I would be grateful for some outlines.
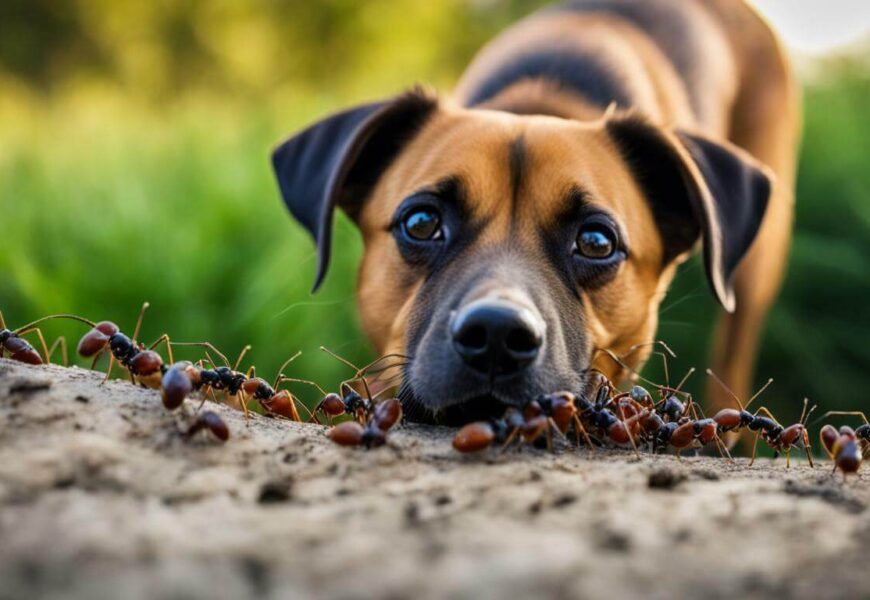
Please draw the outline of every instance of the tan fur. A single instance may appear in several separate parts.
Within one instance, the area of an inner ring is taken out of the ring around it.
[[[363,327],[381,353],[403,352],[411,304],[422,278],[402,260],[388,230],[392,215],[403,198],[450,176],[459,176],[467,190],[476,217],[491,220],[475,244],[482,247],[503,243],[508,236],[528,254],[545,260],[535,232],[555,220],[567,189],[578,185],[617,219],[627,236],[631,254],[614,280],[583,298],[592,349],[607,348],[618,354],[655,337],[658,308],[675,273],[676,264],[661,270],[663,248],[648,204],[606,132],[601,110],[575,95],[534,80],[511,86],[483,106],[494,110],[468,110],[446,100],[380,179],[358,219],[366,246],[358,287]],[[611,67],[630,84],[638,103],[634,108],[664,127],[681,126],[739,145],[773,170],[777,181],[761,234],[739,270],[736,284],[737,312],[721,319],[713,366],[740,396],[747,396],[759,333],[765,315],[779,288],[790,238],[797,138],[798,105],[797,90],[780,47],[771,31],[744,3],[737,0],[684,1],[685,9],[706,37],[705,55],[697,58],[708,63],[700,105],[690,112],[687,91],[663,54],[643,31],[606,15],[540,15],[521,22],[487,46],[469,68],[455,92],[460,101],[480,73],[486,73],[517,50],[557,36],[586,48],[607,48],[622,58]],[[512,139],[524,137],[527,159],[516,211],[512,211],[508,152]],[[618,379],[629,375],[605,359],[596,364]],[[562,118],[510,114],[502,111],[530,112],[541,108]],[[638,365],[649,352],[632,354],[629,364]],[[713,397],[722,405],[727,400],[717,392]]]

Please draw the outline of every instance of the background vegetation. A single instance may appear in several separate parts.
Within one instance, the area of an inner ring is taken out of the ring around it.
[[[0,5],[0,293],[0,306],[12,326],[52,312],[74,312],[96,319],[111,319],[130,329],[143,299],[153,303],[142,338],[153,339],[165,331],[177,340],[210,340],[231,354],[248,342],[255,346],[250,358],[267,374],[295,350],[304,351],[291,372],[333,385],[348,369],[316,350],[321,343],[361,363],[371,355],[356,323],[354,296],[355,265],[360,251],[360,237],[342,216],[337,226],[333,266],[323,290],[315,297],[308,295],[315,262],[310,239],[284,212],[268,162],[269,149],[283,136],[336,108],[390,94],[420,80],[447,90],[478,47],[508,22],[532,10],[541,1],[448,0],[424,3],[407,0],[322,0],[317,2],[221,1],[4,0]],[[813,66],[805,92],[805,127],[792,261],[782,297],[768,322],[758,379],[777,379],[765,402],[788,419],[806,394],[825,408],[865,403],[861,394],[870,364],[870,200],[870,114],[870,78],[866,53]],[[674,370],[703,365],[715,309],[696,261],[686,266],[664,306],[661,335],[680,355]],[[52,323],[47,332],[79,338],[81,327]]]

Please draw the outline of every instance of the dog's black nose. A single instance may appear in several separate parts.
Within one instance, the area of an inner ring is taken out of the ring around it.
[[[494,377],[513,375],[530,365],[537,356],[543,341],[543,321],[531,311],[508,301],[493,299],[481,299],[470,303],[459,310],[451,322],[451,333],[455,350],[469,366],[480,373]]]

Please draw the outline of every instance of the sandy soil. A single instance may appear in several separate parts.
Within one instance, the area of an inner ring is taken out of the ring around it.
[[[156,393],[119,381],[98,387],[99,375],[85,370],[27,366],[0,360],[0,598],[99,598],[378,597],[401,598],[602,597],[819,597],[866,596],[870,587],[870,476],[866,472],[843,485],[826,462],[811,471],[804,462],[787,472],[783,460],[748,469],[744,458],[734,464],[711,458],[644,457],[640,462],[624,451],[564,451],[554,454],[527,449],[517,455],[462,457],[450,448],[450,430],[405,425],[394,433],[390,446],[368,452],[333,447],[321,428],[256,417],[246,426],[241,414],[223,406],[211,406],[229,422],[234,437],[224,446],[202,437],[187,442],[180,433],[182,418],[166,414]]]

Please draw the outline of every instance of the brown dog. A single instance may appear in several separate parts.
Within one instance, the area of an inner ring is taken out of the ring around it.
[[[631,373],[594,352],[606,348],[619,355],[655,338],[658,308],[679,265],[700,244],[710,286],[726,312],[719,324],[713,367],[743,397],[749,387],[759,331],[780,285],[790,238],[799,114],[798,92],[779,42],[766,24],[743,0],[580,0],[536,13],[503,33],[478,54],[449,101],[419,90],[333,115],[282,143],[273,158],[285,204],[315,238],[320,253],[315,289],[328,267],[333,210],[340,206],[360,227],[366,247],[357,285],[363,326],[379,352],[410,355],[402,392],[409,417],[453,422],[473,418],[552,390],[583,388],[583,371],[593,363],[619,381]],[[650,353],[648,347],[626,357],[636,368]]]

